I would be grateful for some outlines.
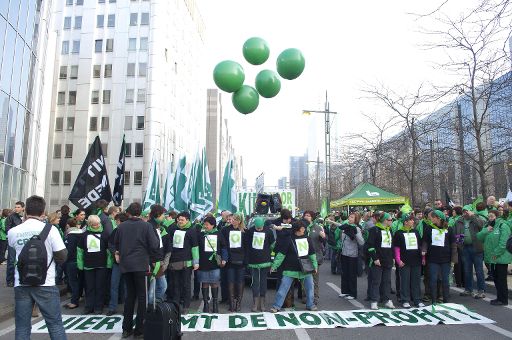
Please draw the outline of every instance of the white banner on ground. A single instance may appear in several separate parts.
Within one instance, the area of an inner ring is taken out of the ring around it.
[[[367,310],[341,311],[321,311],[317,312],[299,311],[282,312],[274,314],[268,313],[222,314],[190,314],[182,316],[182,332],[189,332],[197,331],[201,332],[220,331],[246,331],[306,328],[334,328],[338,327],[345,328],[372,327],[377,325],[396,326],[416,326],[445,324],[449,325],[464,324],[475,324],[494,323],[494,321],[470,311],[462,305],[454,304],[442,304],[434,308],[430,307],[408,309],[382,310],[377,311]],[[63,321],[67,333],[122,333],[122,316],[82,315],[62,315]],[[32,333],[47,333],[44,320],[32,325]]]

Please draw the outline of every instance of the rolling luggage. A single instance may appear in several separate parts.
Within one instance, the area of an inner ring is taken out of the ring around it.
[[[156,303],[156,290],[154,296],[152,303],[147,308],[144,324],[144,339],[151,340],[179,340],[182,338],[181,325],[181,315],[180,306],[174,302],[162,302]],[[150,285],[153,285],[153,290],[157,280],[152,279]]]

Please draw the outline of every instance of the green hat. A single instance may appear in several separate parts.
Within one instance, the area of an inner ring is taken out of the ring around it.
[[[472,205],[465,205],[462,210],[472,211],[473,209]]]
[[[446,217],[442,211],[438,210],[434,210],[433,213],[439,218],[444,221],[445,219],[446,221]]]
[[[384,222],[386,220],[391,218],[391,215],[388,213],[384,213],[381,218],[380,221],[380,222]]]
[[[148,210],[150,209],[142,211],[141,215],[142,217],[146,217],[148,216],[150,211]]]
[[[264,219],[260,217],[256,217],[254,220],[254,225],[256,228],[260,228],[264,226]]]
[[[414,214],[410,213],[405,213],[407,214],[402,214],[401,219],[402,222],[404,222],[408,220],[410,220],[414,218]]]

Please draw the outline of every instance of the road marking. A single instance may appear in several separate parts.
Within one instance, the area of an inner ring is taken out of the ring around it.
[[[309,335],[305,329],[301,328],[295,328],[294,331],[296,335],[299,340],[311,340],[311,339]]]
[[[335,284],[331,282],[326,282],[326,286],[327,285],[335,291],[338,295],[341,294],[341,289]],[[352,300],[346,300],[356,307],[360,309],[364,309],[364,305],[358,301],[354,299]]]
[[[121,333],[115,333],[115,334],[108,338],[108,340],[117,340],[121,339],[122,335]]]
[[[15,330],[15,325],[12,325],[0,331],[0,336],[3,336],[12,332]]]
[[[482,300],[488,302],[489,302],[492,300],[497,298],[497,297],[491,294],[487,294],[486,292],[486,297],[480,300]],[[453,290],[460,293],[464,291],[465,290],[457,287],[449,287]],[[502,306],[502,307],[507,308],[512,310],[512,306],[510,305]]]
[[[479,324],[482,326],[487,328],[504,336],[510,338],[512,338],[512,332],[509,331],[499,327],[493,324]]]

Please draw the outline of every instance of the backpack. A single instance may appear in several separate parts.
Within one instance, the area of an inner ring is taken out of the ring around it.
[[[53,225],[47,223],[39,235],[32,236],[24,246],[21,251],[17,261],[17,265],[19,276],[19,283],[22,285],[37,286],[45,284],[48,269],[53,260],[53,256],[49,264],[47,264],[47,252],[45,244],[45,241]]]

